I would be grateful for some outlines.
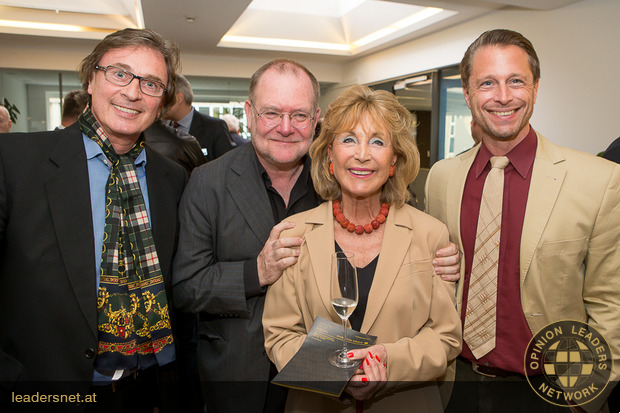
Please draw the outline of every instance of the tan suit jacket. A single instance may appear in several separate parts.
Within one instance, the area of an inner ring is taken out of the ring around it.
[[[377,343],[385,344],[388,356],[387,368],[389,381],[385,389],[370,402],[365,403],[364,411],[395,411],[396,406],[413,403],[422,411],[442,411],[441,402],[435,380],[444,374],[448,362],[457,356],[461,348],[461,332],[460,321],[454,305],[454,284],[444,282],[433,273],[432,258],[436,250],[448,245],[448,234],[445,226],[431,217],[405,204],[402,208],[392,208],[387,218],[382,245],[361,331],[378,337]],[[295,228],[283,233],[281,237],[302,236],[304,240],[297,264],[287,269],[279,280],[271,286],[267,294],[263,319],[266,351],[279,370],[286,365],[301,346],[316,316],[341,323],[331,304],[329,291],[331,254],[335,251],[331,201],[327,202],[314,209],[287,219],[296,223]],[[290,391],[287,411],[344,411],[348,407],[335,399],[308,392]]]
[[[612,379],[616,380],[620,371],[620,260],[620,166],[588,154],[555,145],[538,134],[538,143],[527,202],[521,239],[520,260],[520,282],[522,310],[533,334],[552,322],[563,320],[578,320],[594,326],[606,339],[610,346],[614,360]],[[433,166],[426,182],[426,211],[447,225],[453,241],[462,250],[460,222],[461,204],[466,177],[479,149],[479,145],[456,158],[443,160]],[[603,396],[583,406],[589,411],[596,411],[604,401]],[[461,282],[457,290],[457,304],[460,314],[463,286]],[[461,264],[461,277],[465,270]]]

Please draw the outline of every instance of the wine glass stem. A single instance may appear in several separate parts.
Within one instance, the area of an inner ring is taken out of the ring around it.
[[[343,319],[343,347],[341,355],[344,358],[346,358],[347,352],[346,332],[346,326],[347,320],[345,319]]]

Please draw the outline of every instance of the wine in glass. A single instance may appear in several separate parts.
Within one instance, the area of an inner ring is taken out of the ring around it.
[[[329,360],[332,365],[341,368],[349,368],[356,366],[356,361],[352,360],[347,357],[348,352],[347,348],[346,333],[347,321],[349,317],[355,309],[358,301],[358,290],[356,269],[354,257],[354,253],[339,251],[332,254],[331,265],[330,294],[331,302],[335,311],[342,320],[343,326],[343,347],[330,355]]]

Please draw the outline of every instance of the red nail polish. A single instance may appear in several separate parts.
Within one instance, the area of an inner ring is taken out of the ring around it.
[[[369,363],[368,359],[365,359],[366,365],[369,365]]]
[[[372,356],[371,352],[368,352],[369,357],[372,358],[373,358],[373,354]]]
[[[376,360],[379,362],[380,362],[380,359],[378,355],[375,355]]]
[[[352,352],[348,352],[350,353],[347,353],[347,357],[350,358],[354,357],[354,354]]]
[[[366,377],[362,377],[362,382],[366,383],[368,380]]]

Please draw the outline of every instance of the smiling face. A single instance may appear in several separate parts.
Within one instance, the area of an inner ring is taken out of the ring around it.
[[[264,166],[279,169],[298,166],[302,157],[306,155],[312,140],[314,129],[320,113],[320,109],[314,110],[314,95],[312,83],[306,74],[300,71],[297,75],[291,72],[279,72],[274,69],[269,69],[259,78],[254,95],[254,101],[246,101],[245,108],[253,143],[259,159]],[[289,113],[302,112],[314,117],[314,121],[307,127],[299,129],[291,124],[290,117],[285,115],[279,125],[272,127],[267,127],[257,114],[267,110],[271,110],[282,113]]]
[[[88,85],[88,93],[92,95],[91,106],[92,112],[115,148],[122,146],[131,148],[141,133],[154,122],[162,106],[162,97],[153,97],[145,94],[140,90],[138,79],[134,78],[128,86],[119,86],[106,80],[103,71],[95,69]],[[121,68],[136,75],[159,81],[166,85],[168,80],[166,64],[163,55],[156,50],[146,47],[126,47],[128,48],[113,49],[104,54],[98,64],[103,67],[111,65]]]
[[[332,144],[328,149],[329,158],[334,165],[334,176],[340,185],[344,199],[350,197],[358,200],[374,198],[379,202],[382,188],[389,177],[390,166],[396,162],[397,157],[394,152],[390,135],[386,129],[374,121],[367,111],[361,119],[351,130],[335,134]]]
[[[512,141],[511,146],[518,144],[529,132],[528,124],[532,115],[538,88],[538,81],[535,82],[529,63],[527,53],[518,46],[485,46],[476,51],[472,60],[472,69],[468,87],[464,87],[465,99],[475,122],[481,128],[483,140],[506,141]]]

